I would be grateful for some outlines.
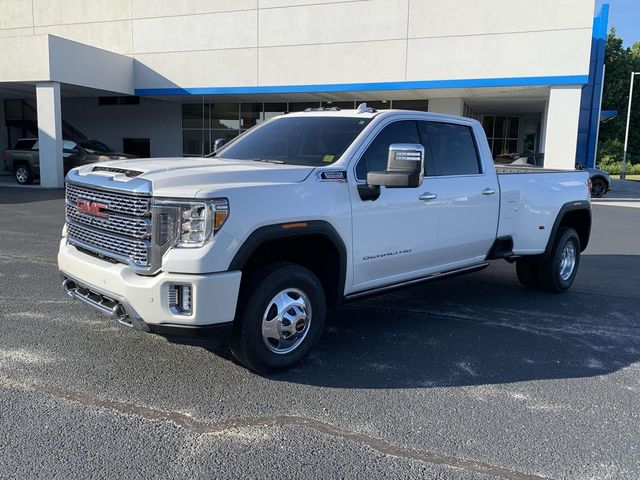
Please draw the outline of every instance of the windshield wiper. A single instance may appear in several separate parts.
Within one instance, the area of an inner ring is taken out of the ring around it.
[[[256,161],[268,163],[279,164],[285,164],[285,162],[281,160],[272,159],[260,158],[255,158],[250,160],[255,161]]]

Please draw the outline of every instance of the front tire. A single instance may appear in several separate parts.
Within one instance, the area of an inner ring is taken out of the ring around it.
[[[16,180],[18,184],[23,185],[28,185],[33,183],[33,177],[30,169],[27,164],[18,164],[15,169],[14,175]]]
[[[561,227],[559,229],[551,251],[548,257],[539,265],[539,278],[541,287],[546,290],[559,293],[568,290],[574,282],[578,269],[580,261],[580,240],[575,230],[571,228]]]
[[[322,285],[314,273],[298,264],[278,262],[264,266],[251,275],[243,291],[230,343],[231,352],[240,363],[252,371],[263,373],[289,368],[301,361],[312,349],[322,334],[326,312],[326,301]]]

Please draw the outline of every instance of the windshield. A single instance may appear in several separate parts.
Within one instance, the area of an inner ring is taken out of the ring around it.
[[[113,152],[113,150],[100,141],[94,140],[89,140],[80,142],[79,143],[87,152],[92,153],[109,153]]]
[[[295,165],[316,166],[325,166],[333,163],[339,159],[344,152],[370,121],[370,119],[354,117],[340,117],[297,116],[279,118],[269,122],[244,135],[213,156],[221,158],[262,161]]]

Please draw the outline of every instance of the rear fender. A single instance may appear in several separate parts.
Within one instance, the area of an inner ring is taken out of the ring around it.
[[[559,227],[564,226],[574,228],[578,234],[580,241],[580,247],[581,251],[585,250],[589,242],[591,227],[591,206],[589,201],[584,200],[568,202],[562,206],[555,220],[543,256],[549,255],[553,246]]]

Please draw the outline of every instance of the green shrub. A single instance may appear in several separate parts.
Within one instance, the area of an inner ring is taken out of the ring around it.
[[[622,165],[622,161],[613,161],[609,158],[605,157],[600,159],[597,164],[597,167],[607,172],[612,175],[618,175],[621,173]],[[627,174],[632,175],[640,175],[640,164],[637,163],[635,164],[627,162]]]
[[[601,161],[605,163],[609,163],[622,160],[623,150],[623,142],[616,138],[606,138],[600,140],[597,153],[598,157],[598,164]]]

